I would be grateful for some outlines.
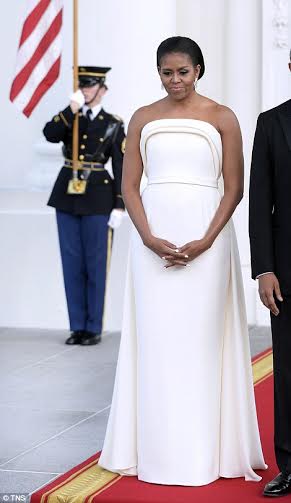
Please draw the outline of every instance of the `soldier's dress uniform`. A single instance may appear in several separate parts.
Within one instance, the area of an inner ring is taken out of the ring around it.
[[[64,165],[60,171],[47,204],[57,209],[56,213],[66,295],[71,330],[80,336],[80,343],[87,335],[93,338],[102,333],[102,323],[107,270],[111,244],[111,230],[107,224],[113,208],[125,209],[121,193],[122,166],[125,142],[124,124],[120,118],[110,114],[101,107],[95,118],[85,115],[86,105],[79,112],[79,156],[78,180],[87,179],[87,186],[85,194],[67,194],[68,183],[72,178],[72,139],[74,114],[69,106],[56,115],[45,126],[43,131],[47,140],[54,143],[63,142]],[[82,67],[83,75],[87,71],[91,76],[95,72],[100,76],[100,67]],[[112,162],[113,179],[104,167],[110,157]]]

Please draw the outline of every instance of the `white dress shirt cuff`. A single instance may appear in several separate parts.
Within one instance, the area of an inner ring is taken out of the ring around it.
[[[269,274],[273,274],[273,271],[270,271],[262,273],[257,276],[256,275],[256,279],[257,279],[264,275]]]

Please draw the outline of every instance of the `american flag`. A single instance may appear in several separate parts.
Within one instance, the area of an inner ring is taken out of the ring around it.
[[[41,98],[45,93],[53,84],[58,77],[60,68],[61,52],[61,32],[62,22],[63,0],[27,0],[27,7],[18,49],[17,56],[15,74],[10,93],[10,99],[25,116],[29,117]]]

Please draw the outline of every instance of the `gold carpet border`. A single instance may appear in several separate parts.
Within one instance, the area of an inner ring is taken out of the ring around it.
[[[99,495],[101,493],[106,490],[120,480],[123,476],[118,474],[114,474],[118,476],[114,479],[114,480],[107,484],[107,486],[105,487],[100,488],[99,490],[90,496],[87,502],[88,503],[92,503],[93,500],[95,496]]]
[[[120,474],[113,473],[106,470],[97,465],[97,461],[95,460],[93,466],[85,467],[85,471],[83,473],[79,473],[76,478],[71,477],[67,480],[60,484],[59,488],[54,488],[47,498],[47,503],[84,503],[86,498],[90,497],[90,501],[100,490],[105,490],[109,485],[110,487],[115,480],[121,478]]]
[[[86,466],[84,466],[72,474],[66,479],[61,482],[56,486],[52,488],[48,491],[44,493],[41,497],[40,503],[46,503],[46,499],[48,496],[59,488],[66,484],[70,481],[75,478],[83,472],[85,471],[92,466],[97,462],[99,458],[91,462]]]
[[[86,498],[88,503],[92,503],[95,496],[106,490],[123,478],[121,475],[105,470],[98,465],[98,458],[86,466],[74,473],[66,480],[42,495],[40,503],[84,503]],[[254,361],[252,365],[253,375],[253,381],[255,386],[262,382],[272,375],[273,369],[273,358],[271,350],[266,353]]]
[[[267,350],[257,356],[253,358],[252,359],[252,365],[257,362],[263,359],[268,355],[272,353],[272,349],[271,348]]]
[[[273,371],[273,358],[272,351],[270,351],[257,360],[254,361],[252,365],[253,375],[253,380],[255,386],[264,380],[271,375]]]

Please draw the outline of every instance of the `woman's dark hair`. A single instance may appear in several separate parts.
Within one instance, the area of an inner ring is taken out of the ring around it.
[[[205,71],[205,67],[203,55],[201,50],[197,43],[191,39],[186,37],[180,36],[175,36],[167,39],[162,42],[159,46],[157,50],[157,66],[160,67],[161,59],[166,55],[170,53],[181,53],[185,54],[189,56],[194,66],[199,64],[201,67],[199,78],[200,79],[203,75]]]

